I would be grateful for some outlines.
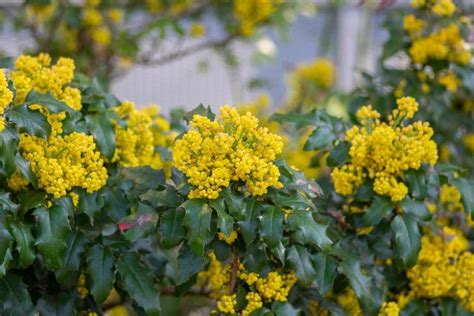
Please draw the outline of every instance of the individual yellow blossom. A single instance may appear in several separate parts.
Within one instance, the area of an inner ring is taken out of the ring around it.
[[[118,8],[112,8],[107,11],[107,16],[113,23],[117,24],[122,22],[124,13],[123,10],[122,10]]]
[[[317,58],[311,62],[307,64],[303,64],[298,66],[295,71],[295,75],[302,80],[316,83],[320,87],[325,89],[329,88],[334,84],[335,80],[335,71],[333,63],[329,59],[323,58]]]
[[[102,46],[106,46],[110,44],[111,38],[111,33],[108,27],[104,25],[101,26],[92,28],[90,32],[91,36],[91,37],[95,43]]]
[[[196,38],[204,36],[206,32],[206,26],[201,23],[193,23],[190,28],[189,31],[189,33],[191,36]]]
[[[413,15],[412,14],[404,17],[403,24],[403,28],[406,33],[410,36],[413,37],[417,37],[421,35],[424,27],[426,23],[422,20],[417,18]]]
[[[96,27],[102,24],[103,20],[102,16],[99,10],[98,10],[94,8],[85,8],[83,12],[83,17],[82,21],[85,26],[90,27]]]
[[[262,299],[258,293],[254,292],[249,292],[246,296],[247,304],[245,308],[242,312],[242,316],[249,316],[253,311],[257,310],[263,306]]]
[[[74,87],[67,86],[73,79],[75,66],[73,60],[68,58],[59,58],[55,65],[51,66],[51,57],[47,54],[40,54],[36,57],[21,55],[15,60],[15,69],[11,74],[11,79],[16,90],[15,103],[18,104],[24,102],[28,93],[33,89],[40,93],[52,93],[54,97],[65,103],[74,110],[80,110],[82,106],[80,91]]]
[[[52,136],[47,140],[38,137],[25,134],[20,135],[19,147],[23,157],[29,161],[32,169],[38,179],[38,186],[56,198],[59,198],[65,195],[75,187],[83,188],[90,193],[98,190],[105,185],[107,178],[107,171],[100,156],[100,152],[96,150],[96,146],[93,137],[82,133],[74,132],[65,136]]]
[[[441,187],[440,191],[440,195],[439,199],[441,203],[445,206],[448,211],[464,211],[464,209],[463,205],[461,201],[461,194],[457,188],[457,187],[445,184]]]
[[[12,91],[8,88],[8,85],[6,77],[3,71],[0,68],[0,132],[3,131],[3,130],[5,126],[3,114],[4,114],[6,108],[9,106],[13,99],[13,95]]]
[[[20,191],[26,188],[26,187],[29,183],[29,180],[24,177],[20,172],[16,171],[15,172],[7,181],[7,184],[10,189],[14,191]]]
[[[454,72],[448,71],[450,72],[445,72],[439,75],[438,80],[438,82],[446,88],[449,92],[453,92],[453,93],[457,91],[459,83],[459,80]]]
[[[468,133],[463,137],[463,141],[464,145],[470,152],[474,153],[474,133]]]
[[[82,299],[84,299],[89,293],[89,292],[86,286],[86,279],[85,275],[81,273],[79,276],[76,289]]]
[[[361,308],[356,296],[354,292],[351,288],[347,288],[344,292],[340,293],[336,296],[336,300],[339,305],[346,311],[349,316],[362,316],[364,315]]]
[[[354,126],[346,132],[346,140],[352,143],[348,153],[351,159],[350,163],[334,169],[331,174],[336,192],[343,195],[349,195],[354,193],[366,178],[374,179],[373,189],[377,194],[390,196],[393,202],[402,200],[408,192],[407,186],[402,182],[404,172],[410,169],[419,169],[424,162],[433,165],[438,160],[436,144],[432,139],[433,132],[428,123],[418,122],[408,125],[404,125],[404,120],[413,117],[418,108],[418,104],[413,98],[405,97],[397,100],[397,108],[389,117],[389,124],[377,120],[373,121],[378,115],[369,107],[364,107],[359,111],[358,115],[363,127]]]
[[[185,133],[182,138],[176,141],[173,148],[173,160],[176,168],[184,173],[188,178],[188,182],[193,186],[193,190],[189,193],[189,198],[205,198],[216,199],[223,187],[228,187],[231,181],[243,181],[249,193],[256,196],[265,194],[270,186],[280,187],[278,167],[272,163],[282,151],[281,138],[277,135],[270,133],[267,128],[259,127],[259,120],[249,113],[245,115],[240,115],[237,110],[228,106],[223,106],[220,110],[220,114],[216,121],[212,121],[205,117],[195,114],[191,123],[191,130]]]
[[[282,2],[281,0],[248,0],[244,1],[238,0],[233,0],[233,11],[234,15],[239,23],[240,32],[242,36],[249,36],[253,35],[257,26],[267,21],[270,17],[277,9]]]
[[[234,243],[238,236],[238,234],[235,230],[231,230],[233,231],[227,236],[222,232],[219,232],[218,235],[219,240],[225,241],[227,244],[231,245]]]
[[[400,313],[400,309],[397,303],[395,302],[384,302],[378,314],[378,316],[398,316]]]
[[[446,144],[442,144],[440,148],[440,152],[439,157],[440,155],[440,161],[445,162],[449,161],[451,158],[451,153],[448,146]]]
[[[219,312],[230,314],[235,314],[236,312],[236,306],[237,302],[236,298],[236,294],[231,294],[233,295],[225,295],[221,296],[217,302],[217,308]]]
[[[452,0],[437,0],[435,4],[433,5],[432,10],[434,13],[440,16],[451,16],[456,10],[456,5],[454,4]]]
[[[157,13],[163,10],[163,6],[161,2],[161,0],[145,0],[146,7],[149,12],[153,13]]]

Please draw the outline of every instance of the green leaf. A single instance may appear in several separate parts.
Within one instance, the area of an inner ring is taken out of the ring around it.
[[[47,195],[44,191],[24,191],[26,192],[21,192],[17,193],[18,200],[20,205],[21,205],[23,210],[27,211],[41,206]]]
[[[46,118],[39,111],[35,110],[30,110],[27,105],[23,104],[23,105],[13,107],[9,113],[9,119],[16,124],[20,131],[25,132],[32,135],[45,138],[49,136],[51,131],[51,127]]]
[[[8,231],[5,227],[1,221],[0,223],[0,279],[4,276],[6,275],[7,269],[10,262],[12,260],[11,249],[13,242],[12,236],[10,235]]]
[[[10,193],[8,192],[0,192],[0,210],[6,210],[13,211],[17,210],[19,206],[13,202],[10,198]]]
[[[15,241],[17,250],[20,256],[19,259],[21,267],[25,268],[26,267],[32,264],[35,258],[34,244],[34,240],[33,236],[31,232],[31,225],[25,223],[17,222],[9,222],[8,224],[9,230]]]
[[[261,213],[260,221],[261,227],[261,236],[265,242],[270,248],[276,246],[281,239],[283,234],[284,213],[280,210],[270,205],[266,205],[263,209]]]
[[[155,190],[150,190],[140,195],[140,198],[145,201],[148,201],[153,207],[160,208],[174,208],[178,207],[182,204],[183,200],[182,196],[174,188],[168,187],[164,190],[159,191]]]
[[[57,99],[52,95],[50,93],[44,94],[39,93],[35,90],[31,90],[26,97],[25,104],[26,105],[38,104],[47,107],[49,111],[53,113],[66,112],[72,114],[76,113],[76,111],[70,107],[65,103]]]
[[[45,295],[40,298],[37,303],[36,307],[40,315],[56,316],[69,315],[75,315],[76,313],[74,304],[74,300],[73,296],[69,293],[69,294],[64,293],[60,293],[54,296]]]
[[[34,307],[29,294],[26,286],[23,282],[21,277],[13,274],[9,274],[0,280],[0,315],[34,315]]]
[[[413,266],[416,262],[420,248],[420,244],[421,234],[420,234],[416,216],[412,214],[406,213],[402,215],[397,215],[394,219],[391,224],[391,228],[395,235],[395,241],[399,257],[402,259],[405,264],[409,267]]]
[[[183,226],[183,222],[185,214],[185,211],[181,208],[164,211],[160,217],[160,221],[158,229],[160,233],[161,244],[166,248],[170,248],[179,244],[185,235],[185,231]]]
[[[378,224],[385,216],[391,212],[394,206],[392,202],[388,199],[384,197],[376,196],[372,204],[366,209],[363,217],[363,221],[366,226],[373,226]]]
[[[363,274],[362,273],[360,265],[360,262],[352,258],[348,258],[341,262],[338,268],[339,272],[343,274],[348,278],[349,282],[357,297],[369,302],[373,300],[371,289],[371,278]]]
[[[12,69],[14,65],[14,58],[12,57],[3,57],[1,58],[0,59],[0,69]]]
[[[290,266],[296,273],[299,283],[306,287],[309,287],[315,281],[316,277],[316,272],[310,260],[310,255],[305,247],[298,245],[294,245],[290,247],[288,254],[288,259]]]
[[[311,257],[316,273],[316,280],[319,292],[323,296],[332,289],[335,279],[337,275],[337,264],[338,264],[337,260],[329,256],[324,253],[319,253]]]
[[[200,256],[204,256],[204,248],[212,239],[211,229],[210,227],[212,214],[212,210],[204,200],[195,199],[193,200],[189,200],[182,204],[182,206],[185,210],[184,225],[187,229],[188,233],[187,234],[189,245],[194,252]]]
[[[474,183],[464,178],[458,178],[453,181],[453,184],[457,187],[461,194],[462,198],[462,200],[466,213],[470,214],[472,219],[474,219]]]
[[[0,134],[0,174],[4,174],[4,176],[8,177],[12,175],[17,169],[15,158],[18,154],[17,133],[10,128],[6,127]]]
[[[425,171],[421,168],[418,170],[410,170],[407,172],[405,174],[411,194],[414,198],[419,199],[424,199],[427,193],[427,187]]]
[[[288,302],[274,301],[271,306],[272,310],[275,314],[277,316],[297,316],[298,314],[298,310],[296,309]]]
[[[205,263],[204,258],[195,254],[196,253],[189,248],[190,247],[184,246],[180,251],[178,258],[177,269],[176,284],[179,285],[183,284],[189,280],[193,276],[201,270]]]
[[[23,176],[32,184],[34,188],[37,188],[37,178],[35,174],[33,172],[30,165],[29,161],[24,158],[19,154],[17,153],[15,157],[15,163],[18,169]]]
[[[300,210],[295,210],[288,216],[288,224],[290,228],[296,232],[299,232],[305,239],[301,242],[305,244],[308,243],[324,248],[332,244],[332,241],[328,237],[326,233],[327,226],[317,223],[314,219],[310,211]]]
[[[245,209],[245,213],[246,217],[244,220],[237,222],[240,228],[240,232],[246,244],[247,245],[251,244],[255,239],[257,234],[258,221],[258,217],[259,213],[257,208],[255,206],[255,200],[249,199],[247,203]]]
[[[62,256],[67,246],[66,241],[67,235],[70,228],[66,212],[60,207],[56,205],[48,209],[40,208],[35,210],[34,214],[37,218],[38,224],[35,244],[45,261],[47,267],[52,270],[59,270],[62,266]]]
[[[415,216],[423,220],[428,220],[431,216],[431,215],[424,202],[425,201],[421,201],[413,200],[408,197],[406,197],[400,204],[405,213],[413,214]]]
[[[135,190],[139,192],[139,193],[143,193],[149,190],[154,189],[165,183],[165,175],[162,169],[158,170],[154,169],[149,166],[140,166],[142,167],[124,168],[122,172],[125,178],[133,181]]]
[[[110,160],[113,158],[115,152],[116,146],[115,133],[113,124],[111,119],[107,112],[101,112],[91,115],[87,115],[85,118],[87,127],[91,132],[100,151],[103,156]]]
[[[333,167],[339,166],[347,162],[349,157],[348,158],[348,153],[351,145],[350,143],[345,141],[341,141],[331,151],[327,159],[327,162],[328,166]]]
[[[151,271],[141,263],[139,255],[136,253],[126,253],[117,261],[117,267],[125,289],[133,300],[141,307],[143,308],[148,315],[160,315],[160,301],[159,292],[153,283],[154,278]]]
[[[281,123],[289,123],[294,124],[297,129],[308,126],[312,126],[316,125],[319,121],[318,114],[316,111],[312,111],[308,113],[297,113],[293,112],[283,113],[276,113],[271,116],[269,120],[275,121]]]
[[[229,215],[226,211],[224,200],[223,198],[220,198],[216,200],[211,200],[209,203],[212,208],[216,211],[217,215],[217,219],[219,230],[225,234],[226,236],[230,235],[233,229],[234,221],[233,217]]]
[[[304,150],[313,150],[324,149],[331,145],[336,140],[336,136],[333,131],[329,127],[325,125],[321,125],[316,128],[308,138],[307,142],[304,146]]]
[[[89,193],[84,190],[78,190],[77,192],[79,195],[79,203],[77,207],[77,211],[82,212],[83,212],[89,216],[89,217],[93,218],[95,214],[99,211],[102,205],[99,203],[98,198],[98,194],[97,192]]]
[[[192,120],[195,114],[196,115],[200,115],[209,118],[210,120],[214,120],[215,119],[215,115],[210,107],[211,106],[204,107],[202,103],[200,105],[185,114],[183,118],[189,124]]]
[[[79,231],[70,231],[68,235],[67,242],[67,247],[62,257],[62,269],[56,272],[56,277],[63,287],[67,285],[75,287],[76,285],[76,273],[78,273],[81,262],[81,258],[85,250],[87,244],[87,240],[85,236]]]
[[[112,288],[114,276],[113,269],[113,261],[114,259],[112,253],[109,249],[98,244],[96,244],[87,252],[87,269],[91,284],[91,292],[97,303],[102,304],[108,296]]]

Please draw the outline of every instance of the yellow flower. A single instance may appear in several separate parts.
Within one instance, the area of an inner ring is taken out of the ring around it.
[[[13,99],[13,95],[12,91],[8,88],[8,84],[4,73],[0,68],[0,132],[3,131],[4,127],[4,119],[3,115],[6,108],[9,106]]]
[[[189,33],[191,36],[196,38],[201,37],[206,34],[206,26],[201,23],[193,23],[190,28],[189,31]]]
[[[123,10],[122,10],[118,8],[112,8],[107,11],[107,15],[110,20],[114,23],[117,24],[121,22],[122,22],[124,13]]]
[[[474,133],[468,133],[463,137],[463,141],[464,145],[470,152],[474,153]]]
[[[25,178],[20,172],[16,171],[7,181],[7,184],[10,189],[14,191],[20,191],[26,188],[26,187],[29,183],[28,179]]]
[[[231,230],[233,231],[227,236],[222,232],[219,232],[218,235],[219,240],[223,240],[224,241],[228,244],[231,245],[234,243],[238,236],[238,234],[235,230]]]
[[[450,72],[445,72],[439,75],[438,80],[438,81],[441,85],[445,86],[446,89],[451,92],[456,92],[458,88],[459,80],[454,72],[448,71]]]
[[[395,302],[384,302],[382,305],[381,309],[379,312],[378,316],[398,316],[400,313],[400,309],[397,303]]]
[[[320,87],[325,89],[329,88],[334,84],[335,78],[335,71],[334,66],[330,60],[325,58],[318,58],[308,64],[303,64],[298,66],[295,71],[295,75],[302,80],[314,82]]]
[[[102,16],[99,10],[98,10],[94,8],[85,8],[83,12],[83,19],[82,21],[85,26],[90,27],[96,27],[102,24],[103,20]]]
[[[352,142],[349,151],[351,163],[333,169],[331,174],[336,192],[343,195],[349,195],[355,192],[365,179],[369,178],[374,180],[373,189],[377,194],[390,196],[393,202],[402,200],[408,192],[407,187],[401,180],[405,171],[412,169],[418,170],[424,162],[433,165],[438,160],[436,144],[432,139],[433,132],[428,123],[417,122],[404,126],[404,120],[413,117],[418,108],[418,104],[414,98],[406,97],[397,100],[397,108],[389,117],[389,124],[378,120],[379,114],[369,106],[363,107],[358,111],[357,116],[363,127],[354,126],[346,132],[346,141]]]
[[[110,31],[108,27],[104,25],[101,26],[92,28],[91,31],[91,37],[93,41],[99,45],[104,46],[106,46],[110,44],[111,39],[111,35]]]
[[[252,35],[255,31],[255,27],[267,21],[271,15],[275,12],[282,1],[280,0],[248,0],[244,1],[238,0],[233,0],[233,12],[236,18],[240,25],[240,32],[242,36],[248,36]]]
[[[191,130],[184,134],[182,138],[176,141],[173,148],[173,160],[176,168],[184,173],[188,178],[188,182],[193,186],[193,190],[189,193],[189,198],[205,198],[216,199],[223,187],[227,187],[231,181],[244,181],[248,191],[255,196],[265,194],[269,186],[280,187],[278,167],[272,163],[282,151],[282,142],[280,137],[269,132],[267,128],[259,127],[258,119],[250,114],[240,115],[237,110],[224,105],[220,110],[220,114],[217,120],[212,121],[205,117],[195,114],[191,123]]]
[[[346,311],[349,316],[363,316],[363,313],[359,303],[355,294],[352,288],[348,288],[343,292],[337,295],[336,300],[339,305]]]
[[[82,299],[84,299],[89,293],[89,292],[86,286],[86,279],[85,275],[81,273],[79,276],[77,285],[76,289]]]
[[[246,295],[247,305],[245,308],[242,312],[242,316],[247,316],[251,314],[254,311],[262,307],[263,306],[262,299],[258,293],[254,292],[250,292]]]
[[[456,291],[456,296],[459,301],[464,308],[469,312],[474,313],[474,254],[471,252],[464,252],[460,257],[457,264],[457,270]]]
[[[442,16],[451,16],[456,10],[456,5],[451,1],[453,0],[436,0],[436,4],[432,7],[432,11],[436,14]]]
[[[236,312],[235,308],[237,303],[236,297],[236,293],[231,295],[223,295],[217,302],[217,307],[220,312],[230,314],[235,314]]]
[[[403,28],[406,33],[410,36],[412,37],[416,37],[420,36],[422,32],[425,25],[425,22],[422,20],[417,18],[413,15],[408,15],[404,17],[403,24]]]
[[[461,202],[461,194],[457,188],[457,187],[445,184],[441,187],[440,192],[439,200],[445,206],[448,211],[464,211],[464,207],[462,203]]]

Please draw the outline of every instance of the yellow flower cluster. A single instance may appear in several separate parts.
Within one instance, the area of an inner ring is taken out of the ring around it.
[[[221,108],[218,120],[212,121],[203,116],[195,115],[191,123],[192,129],[185,133],[182,138],[176,141],[173,150],[173,160],[176,167],[188,177],[188,181],[194,188],[189,194],[189,198],[205,198],[216,199],[223,187],[228,187],[231,181],[243,181],[248,191],[255,196],[265,194],[270,186],[280,187],[279,178],[280,174],[277,166],[272,163],[282,151],[282,142],[280,137],[269,132],[267,128],[259,127],[258,119],[250,114],[240,115],[237,110],[226,105]]]
[[[189,33],[191,37],[193,37],[198,38],[204,36],[206,32],[206,26],[201,23],[194,23],[190,26]]]
[[[468,248],[468,242],[461,232],[445,226],[440,235],[429,233],[422,237],[421,246],[417,263],[413,268],[407,271],[407,275],[410,280],[410,286],[415,297],[428,298],[436,298],[450,296],[456,292],[456,288],[461,280],[458,280],[458,257]],[[469,282],[474,282],[472,278]]]
[[[446,90],[453,93],[457,91],[459,83],[459,80],[454,72],[450,71],[448,71],[440,74],[438,78],[438,82],[446,88]]]
[[[238,235],[237,231],[233,230],[232,231],[228,236],[223,233],[224,232],[219,232],[218,235],[219,240],[222,240],[226,242],[227,244],[232,245],[235,241],[237,239]]]
[[[339,168],[334,168],[331,174],[336,192],[343,195],[349,195],[355,192],[366,178],[374,179],[373,189],[377,194],[390,196],[393,202],[402,200],[408,192],[406,185],[400,180],[403,176],[404,172],[410,169],[419,169],[424,162],[432,165],[436,163],[438,156],[435,142],[431,138],[434,133],[427,122],[417,122],[404,126],[404,120],[412,118],[419,107],[417,101],[409,96],[397,100],[397,108],[389,117],[388,123],[380,122],[378,113],[369,106],[362,107],[357,113],[357,117],[362,126],[354,126],[346,132],[346,140],[351,142],[349,153],[352,162]]]
[[[109,46],[111,39],[111,35],[110,24],[116,24],[120,23],[123,19],[123,10],[116,8],[111,8],[104,12],[99,8],[101,1],[87,1],[82,11],[82,23],[91,39],[99,46]]]
[[[79,294],[79,295],[83,300],[89,293],[89,292],[86,286],[86,278],[84,274],[80,274],[78,280],[76,289]]]
[[[237,302],[236,298],[236,294],[233,294],[229,295],[224,295],[218,299],[217,303],[217,307],[220,312],[228,314],[236,314],[236,309],[235,309]]]
[[[23,155],[30,163],[33,171],[38,179],[38,186],[56,198],[66,195],[72,188],[77,187],[83,188],[90,193],[98,190],[105,185],[107,178],[107,171],[100,156],[100,152],[96,150],[96,146],[92,136],[82,133],[74,132],[65,136],[52,136],[47,140],[26,134],[21,134],[20,137],[19,147]]]
[[[206,271],[202,271],[198,273],[198,284],[203,286],[207,284],[211,292],[210,297],[214,299],[217,299],[228,293],[230,291],[231,269],[231,264],[224,264],[217,260],[216,256],[214,252],[209,252],[208,256],[210,260],[208,268]]]
[[[404,30],[410,37],[415,38],[420,36],[425,26],[425,22],[421,19],[416,18],[413,14],[412,14],[405,16],[403,22],[403,28]]]
[[[261,296],[258,293],[254,292],[249,292],[246,296],[247,304],[245,308],[242,312],[242,316],[247,316],[251,315],[252,312],[262,307],[263,305]]]
[[[263,278],[259,277],[255,284],[257,290],[262,298],[266,301],[286,301],[288,296],[289,292],[297,280],[295,273],[291,272],[284,274],[274,271],[269,273],[266,277]]]
[[[248,0],[244,1],[238,0],[233,0],[233,12],[236,18],[239,23],[240,33],[243,36],[250,36],[254,34],[256,27],[260,24],[265,23],[278,8],[278,6],[284,1],[280,0]]]
[[[112,162],[118,162],[125,167],[148,166],[157,169],[165,167],[166,163],[162,159],[158,152],[155,151],[155,146],[169,146],[170,140],[166,134],[169,130],[169,125],[167,121],[158,115],[159,109],[155,106],[136,111],[134,103],[127,101],[116,107],[114,109],[118,116],[126,121],[126,127],[124,128],[117,122],[115,122],[116,150]]]
[[[6,77],[3,71],[0,68],[0,132],[4,130],[5,124],[5,120],[3,115],[6,108],[9,106],[13,99],[13,95],[12,91],[8,88],[8,85]]]
[[[465,46],[458,27],[456,24],[450,24],[435,31],[426,36],[414,39],[408,51],[409,54],[414,63],[421,64],[427,63],[430,59],[439,60],[446,60],[463,65],[468,64],[471,57],[469,50]]]
[[[455,294],[456,298],[460,301],[461,305],[468,311],[474,313],[474,254],[471,252],[465,252],[460,256],[458,261],[456,265],[457,269],[456,293]]]
[[[336,300],[339,305],[346,311],[349,316],[362,316],[364,315],[356,296],[352,288],[347,288],[344,292],[340,293],[336,296]]]
[[[384,302],[382,305],[381,309],[379,312],[378,316],[398,316],[400,313],[400,309],[397,303],[395,302]]]
[[[474,133],[468,133],[463,137],[463,141],[464,145],[470,152],[474,153]]]
[[[412,0],[412,6],[415,8],[424,8],[431,9],[434,14],[441,16],[451,16],[455,12],[457,8],[455,4],[454,5],[453,0]]]
[[[440,195],[439,199],[441,203],[445,206],[448,211],[464,211],[464,207],[462,203],[461,202],[461,194],[457,188],[457,187],[445,184],[441,187],[440,191]]]
[[[54,97],[62,101],[74,110],[80,110],[82,106],[81,101],[81,95],[79,90],[73,87],[67,86],[73,79],[75,66],[73,60],[68,58],[59,58],[55,65],[51,66],[51,57],[47,54],[42,53],[36,57],[21,55],[15,60],[15,69],[11,74],[11,79],[16,90],[15,103],[23,103],[27,94],[33,89],[40,93],[52,93]]]
[[[329,59],[323,58],[317,58],[311,62],[307,64],[302,64],[297,67],[294,74],[300,81],[305,82],[312,82],[316,83],[320,87],[326,89],[331,87],[334,83],[335,79],[335,71],[333,63]]]

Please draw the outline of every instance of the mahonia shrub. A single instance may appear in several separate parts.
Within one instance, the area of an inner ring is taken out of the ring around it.
[[[153,253],[152,247],[144,247],[140,253],[136,250],[137,245],[155,241],[153,232],[156,214],[151,207],[139,202],[138,197],[146,189],[165,183],[164,167],[171,165],[167,151],[173,137],[168,122],[153,108],[137,110],[104,91],[95,80],[84,79],[74,81],[74,62],[66,57],[53,61],[47,53],[36,56],[20,56],[16,60],[2,59],[2,66],[10,69],[0,69],[0,107],[1,111],[0,158],[0,315],[17,315],[50,314],[53,309],[69,315],[77,313],[102,314],[103,309],[121,302],[135,307],[138,311],[156,315],[160,308],[159,294],[152,270],[146,266],[141,254]]]
[[[412,1],[413,9],[409,12],[395,12],[388,15],[385,26],[390,35],[384,46],[379,62],[380,68],[379,75],[375,77],[364,73],[364,83],[356,90],[352,99],[350,112],[354,114],[362,104],[372,104],[376,110],[385,115],[393,109],[386,104],[394,104],[395,99],[405,96],[413,96],[421,104],[416,118],[430,122],[435,132],[435,140],[439,146],[439,157],[441,162],[455,163],[470,170],[471,176],[474,160],[472,159],[474,134],[472,119],[474,109],[472,99],[474,93],[472,81],[473,68],[472,49],[472,17],[461,7],[457,7],[456,1],[448,0],[438,1]]]

